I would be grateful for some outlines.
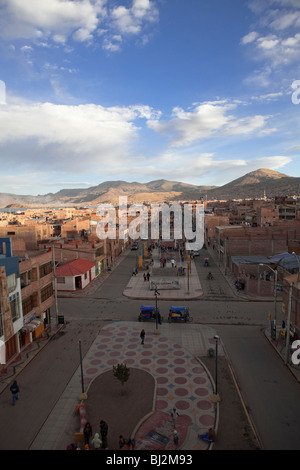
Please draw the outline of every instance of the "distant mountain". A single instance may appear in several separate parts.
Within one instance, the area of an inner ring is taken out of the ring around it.
[[[174,181],[162,180],[157,180],[145,183],[118,181],[108,181],[86,189],[63,189],[55,193],[35,196],[25,195],[17,195],[6,193],[0,193],[0,207],[4,207],[55,206],[72,205],[76,206],[80,205],[85,206],[91,205],[95,206],[102,203],[118,204],[120,196],[126,196],[129,204],[141,202],[160,203],[167,201],[185,201],[205,199],[210,200],[223,200],[253,198],[263,198],[265,193],[267,197],[299,195],[300,177],[291,177],[273,170],[259,169],[220,187],[210,186],[198,186]]]
[[[265,169],[260,169],[249,173],[229,183],[217,188],[210,190],[207,194],[209,199],[219,199],[228,200],[233,199],[262,198],[265,194],[267,197],[284,196],[289,196],[300,195],[300,178],[296,177],[291,177],[277,171]]]

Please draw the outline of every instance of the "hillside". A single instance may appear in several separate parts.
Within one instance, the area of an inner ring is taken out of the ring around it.
[[[223,199],[227,200],[232,199],[263,198],[265,193],[266,197],[284,196],[291,196],[299,194],[300,184],[300,178],[288,176],[284,174],[273,170],[264,169],[260,169],[249,173],[227,184],[209,191],[207,193],[209,199]]]
[[[222,200],[256,198],[282,196],[291,196],[300,194],[300,177],[291,177],[273,170],[260,169],[249,173],[229,183],[219,187],[209,186],[198,186],[180,182],[164,180],[156,180],[145,183],[118,181],[107,181],[95,186],[84,189],[63,189],[55,193],[35,196],[25,195],[17,195],[6,193],[0,193],[0,207],[21,207],[36,206],[91,205],[95,206],[102,203],[118,204],[120,196],[126,196],[129,204],[141,202],[160,203],[167,201],[184,201],[205,199],[210,200]]]

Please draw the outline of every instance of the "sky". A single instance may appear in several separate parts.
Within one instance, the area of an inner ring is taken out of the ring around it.
[[[162,179],[200,185],[220,186],[259,168],[272,169],[291,176],[300,176],[300,0],[0,0],[0,192],[37,195],[57,192],[61,189],[91,187],[107,181],[147,182]]]

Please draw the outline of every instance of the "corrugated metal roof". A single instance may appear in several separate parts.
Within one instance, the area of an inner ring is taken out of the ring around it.
[[[298,259],[300,263],[300,258],[287,252],[285,252],[270,257],[266,257],[262,255],[244,256],[232,256],[231,258],[233,263],[237,265],[250,264],[261,264],[259,263],[270,265],[277,264],[282,267],[288,270],[291,269],[295,269],[299,268]]]

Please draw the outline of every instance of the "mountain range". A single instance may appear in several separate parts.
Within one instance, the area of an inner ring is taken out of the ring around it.
[[[187,201],[204,199],[209,200],[215,200],[250,199],[267,197],[300,195],[300,178],[288,176],[273,170],[260,169],[249,173],[222,186],[199,186],[185,183],[163,180],[157,180],[145,183],[118,181],[108,181],[86,189],[63,189],[55,193],[34,196],[26,195],[18,195],[7,193],[0,193],[0,207],[61,206],[67,205],[78,206],[94,206],[105,203],[117,204],[120,196],[126,196],[129,204],[141,202],[158,203],[173,201]]]

